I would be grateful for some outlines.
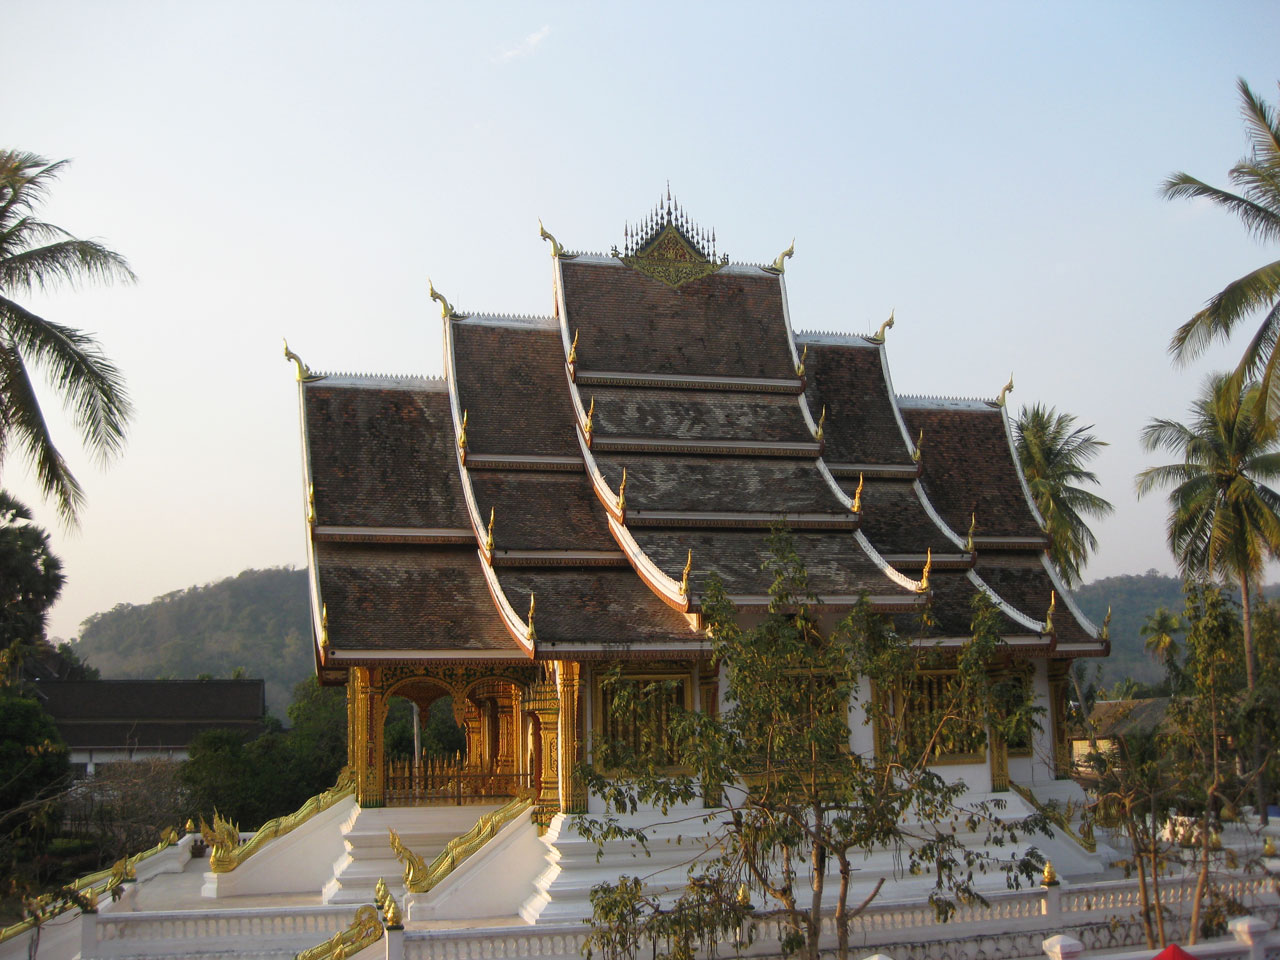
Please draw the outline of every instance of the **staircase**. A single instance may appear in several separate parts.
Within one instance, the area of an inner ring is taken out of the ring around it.
[[[481,816],[499,808],[500,802],[485,805],[355,808],[341,827],[344,851],[334,864],[332,877],[322,889],[322,902],[326,904],[361,904],[372,902],[374,888],[379,878],[385,879],[391,891],[398,899],[403,897],[403,867],[396,858],[389,844],[389,828],[394,828],[405,845],[429,864],[449,841],[469,830]]]

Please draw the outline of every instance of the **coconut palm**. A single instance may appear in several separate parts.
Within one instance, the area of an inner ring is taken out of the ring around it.
[[[1163,664],[1169,664],[1176,655],[1176,641],[1174,634],[1181,631],[1183,627],[1180,617],[1162,605],[1148,616],[1138,632],[1143,637],[1145,650]]]
[[[1267,484],[1280,480],[1280,432],[1275,421],[1265,416],[1265,399],[1258,383],[1244,383],[1232,373],[1210,377],[1203,395],[1192,404],[1190,424],[1160,419],[1151,421],[1142,431],[1142,444],[1150,452],[1165,450],[1181,457],[1181,462],[1148,468],[1137,476],[1138,498],[1154,490],[1169,488],[1170,515],[1167,526],[1168,543],[1185,577],[1211,578],[1240,586],[1247,683],[1250,692],[1255,686],[1256,665],[1251,626],[1252,586],[1260,575],[1264,561],[1280,553],[1280,495]]]
[[[122,377],[89,333],[45,319],[19,304],[15,297],[83,280],[135,280],[124,258],[97,242],[78,239],[61,228],[38,219],[37,210],[66,161],[51,162],[34,154],[0,149],[0,467],[15,444],[35,468],[36,477],[45,495],[53,500],[65,521],[75,524],[84,494],[52,439],[36,394],[29,368],[38,369],[58,393],[89,454],[104,462],[120,452],[131,410]]]
[[[1022,410],[1014,425],[1016,452],[1032,497],[1043,519],[1051,544],[1049,553],[1056,567],[1069,584],[1077,583],[1088,556],[1097,547],[1097,541],[1085,520],[1086,516],[1101,518],[1110,514],[1113,508],[1110,502],[1076,485],[1082,483],[1098,484],[1096,475],[1082,466],[1107,445],[1090,433],[1094,426],[1075,427],[1076,417],[1039,404]]]
[[[1262,311],[1262,322],[1250,341],[1236,371],[1244,378],[1259,380],[1267,399],[1268,415],[1274,418],[1280,413],[1280,378],[1275,375],[1280,360],[1275,348],[1280,332],[1280,259],[1263,266],[1235,280],[1210,299],[1204,308],[1177,329],[1168,349],[1181,362],[1197,357],[1214,339],[1227,339],[1241,320]],[[1238,193],[1213,187],[1182,171],[1167,178],[1162,187],[1165,198],[1205,199],[1237,215],[1252,235],[1264,243],[1280,241],[1280,124],[1275,109],[1256,96],[1242,78],[1238,82],[1242,114],[1251,146],[1250,153],[1230,170],[1227,177]]]

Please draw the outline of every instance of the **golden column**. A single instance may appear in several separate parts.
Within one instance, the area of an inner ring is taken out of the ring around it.
[[[498,738],[495,771],[502,773],[513,773],[516,768],[516,715],[512,706],[516,701],[514,687],[496,693],[494,700],[494,707],[497,711],[498,729]]]
[[[1007,791],[1009,787],[1009,761],[1007,741],[994,729],[988,728],[988,737],[990,748],[990,772],[993,791]],[[1008,669],[1001,668],[992,671],[991,682],[997,685],[1007,680],[1011,674]]]
[[[356,667],[351,670],[351,682],[354,687],[354,703],[349,699],[349,727],[352,731],[351,745],[353,743],[355,764],[357,800],[362,807],[379,807],[385,804],[385,781],[383,727],[385,712],[384,699],[377,687],[380,677],[380,668]]]
[[[560,707],[555,683],[544,681],[533,684],[530,690],[527,708],[538,718],[541,743],[541,756],[540,769],[534,771],[536,798],[533,820],[544,828],[560,808],[559,785],[558,730]]]
[[[483,746],[483,715],[480,707],[475,701],[468,698],[465,702],[465,710],[462,722],[465,742],[465,766],[472,768],[478,768],[482,766],[484,753]]]
[[[1054,772],[1057,779],[1069,779],[1071,774],[1071,760],[1067,729],[1068,686],[1071,664],[1069,660],[1050,660],[1047,665],[1052,735]]]
[[[561,812],[570,813],[586,812],[586,800],[584,787],[575,775],[575,768],[580,759],[580,745],[582,741],[580,727],[579,695],[580,689],[580,665],[573,661],[558,661],[557,666],[557,682],[560,705],[559,716],[559,731],[561,754],[559,786]]]

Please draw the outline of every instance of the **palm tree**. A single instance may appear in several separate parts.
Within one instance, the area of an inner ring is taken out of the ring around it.
[[[1176,655],[1176,640],[1173,634],[1181,631],[1183,627],[1180,617],[1162,605],[1149,615],[1139,631],[1140,636],[1145,638],[1144,646],[1147,652],[1152,655],[1162,664],[1169,664]]]
[[[1267,398],[1268,416],[1280,416],[1280,378],[1275,376],[1279,356],[1274,348],[1280,333],[1280,261],[1273,261],[1235,280],[1210,299],[1204,308],[1177,330],[1168,348],[1177,360],[1183,363],[1199,355],[1214,339],[1227,339],[1241,319],[1263,310],[1262,323],[1250,341],[1236,371],[1244,379],[1258,379]],[[1237,82],[1242,104],[1242,114],[1251,145],[1250,154],[1239,161],[1227,174],[1237,193],[1213,187],[1183,172],[1172,174],[1161,187],[1166,198],[1206,199],[1238,216],[1257,239],[1264,242],[1280,240],[1280,124],[1274,108],[1257,97],[1242,78]]]
[[[53,442],[39,404],[28,367],[38,368],[59,394],[90,455],[105,462],[121,451],[131,408],[121,375],[89,333],[42,318],[19,304],[13,296],[85,280],[132,282],[135,278],[124,258],[97,242],[78,239],[61,228],[38,219],[36,212],[66,161],[51,162],[34,154],[0,150],[0,467],[15,442],[35,468],[38,483],[67,523],[75,524],[84,499],[82,489]]]
[[[1097,547],[1097,541],[1085,520],[1086,516],[1101,518],[1110,514],[1114,508],[1108,501],[1076,485],[1080,483],[1098,484],[1096,475],[1082,466],[1107,445],[1090,433],[1094,426],[1076,427],[1074,416],[1037,404],[1022,410],[1014,426],[1016,452],[1033,500],[1043,519],[1050,542],[1050,558],[1069,585],[1078,582],[1088,556]]]
[[[1251,693],[1255,687],[1256,664],[1251,626],[1251,586],[1261,574],[1264,561],[1280,553],[1280,495],[1267,484],[1280,479],[1280,434],[1276,421],[1265,416],[1265,398],[1258,383],[1243,383],[1235,374],[1219,374],[1208,380],[1204,394],[1192,404],[1190,425],[1164,419],[1152,420],[1142,431],[1142,444],[1147,451],[1166,450],[1182,457],[1181,462],[1148,468],[1137,476],[1138,498],[1156,489],[1172,488],[1169,497],[1171,511],[1167,526],[1168,541],[1185,577],[1218,579],[1240,585],[1247,683]]]

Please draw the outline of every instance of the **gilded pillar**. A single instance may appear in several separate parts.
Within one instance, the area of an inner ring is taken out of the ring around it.
[[[385,702],[378,687],[380,668],[356,667],[350,672],[354,685],[354,711],[349,711],[349,722],[354,746],[357,800],[362,807],[379,807],[385,804],[385,778],[383,740],[383,723],[385,715]]]
[[[558,734],[560,706],[556,685],[550,682],[540,682],[533,685],[527,707],[537,717],[540,740],[540,769],[534,770],[536,798],[533,820],[544,827],[560,808]]]
[[[465,766],[473,768],[477,768],[483,765],[483,717],[480,708],[474,701],[467,699],[465,703],[465,710],[462,722],[465,742]]]
[[[498,738],[495,770],[500,773],[513,773],[516,769],[516,714],[513,708],[515,697],[513,691],[509,688],[497,694],[494,701],[494,705],[497,712]]]
[[[1050,660],[1047,665],[1054,765],[1054,771],[1056,779],[1069,779],[1071,775],[1071,760],[1067,726],[1068,704],[1068,689],[1071,661],[1063,660]]]
[[[511,686],[509,706],[510,721],[509,725],[513,763],[512,770],[516,773],[523,773],[529,770],[529,758],[525,754],[522,732],[522,720],[524,705],[523,689],[517,686]]]
[[[358,687],[356,677],[356,669],[348,671],[348,679],[346,685],[347,729],[346,733],[347,759],[347,767],[354,772],[358,767],[358,739],[356,735],[357,727],[357,707]]]
[[[558,724],[559,728],[560,758],[559,791],[561,812],[570,813],[585,812],[586,804],[585,789],[574,773],[580,758],[580,747],[581,741],[579,699],[580,687],[580,664],[572,661],[558,661],[557,682],[560,705]]]

